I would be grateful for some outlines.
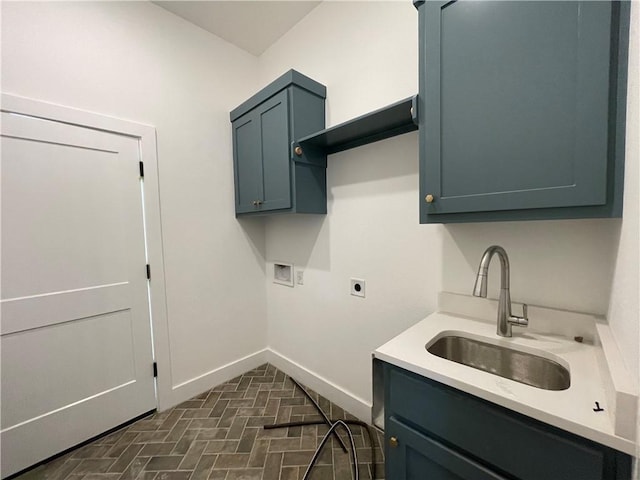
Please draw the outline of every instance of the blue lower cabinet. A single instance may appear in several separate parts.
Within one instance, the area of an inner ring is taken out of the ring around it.
[[[529,480],[631,480],[631,460],[630,456],[444,385],[385,363],[385,436],[386,478],[392,480],[447,480],[451,479],[480,480],[490,479]]]
[[[393,479],[422,480],[462,480],[466,479],[485,480],[503,480],[507,479],[451,448],[404,424],[398,419],[391,417],[385,426],[389,445],[386,461],[388,470],[386,478]]]

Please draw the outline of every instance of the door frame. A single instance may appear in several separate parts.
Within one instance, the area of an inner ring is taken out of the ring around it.
[[[172,387],[165,282],[159,184],[156,129],[152,126],[38,100],[10,94],[1,93],[0,110],[4,112],[20,114],[106,132],[137,138],[139,143],[140,157],[144,164],[144,197],[146,244],[152,275],[149,285],[150,291],[150,311],[152,331],[152,341],[159,373],[156,379],[156,404],[159,411],[172,407],[171,399]]]

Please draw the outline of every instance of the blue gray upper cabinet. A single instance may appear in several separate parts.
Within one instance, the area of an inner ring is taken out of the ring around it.
[[[302,159],[292,153],[291,144],[294,138],[300,138],[324,128],[326,87],[294,70],[290,70],[229,113],[232,124],[236,215],[263,215],[269,213],[326,213],[326,156],[314,156],[312,160]]]
[[[432,223],[621,216],[629,17],[629,2],[566,1],[415,1],[419,14],[419,110],[421,223]]]

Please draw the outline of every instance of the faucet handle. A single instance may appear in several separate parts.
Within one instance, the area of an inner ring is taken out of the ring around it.
[[[523,316],[521,317],[513,315],[510,317],[508,321],[513,325],[515,325],[523,327],[527,327],[529,322],[528,319],[528,306],[527,304],[523,304]]]

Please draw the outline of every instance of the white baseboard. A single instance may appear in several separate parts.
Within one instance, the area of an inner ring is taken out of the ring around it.
[[[371,404],[276,351],[270,348],[266,348],[215,369],[174,386],[169,395],[161,396],[166,400],[159,405],[159,410],[166,410],[176,405],[261,365],[268,362],[306,386],[312,389],[361,420],[371,424]]]
[[[267,357],[268,349],[263,349],[222,366],[174,386],[169,395],[163,396],[167,400],[159,405],[159,410],[166,410],[197,395],[255,368],[267,362]]]
[[[272,349],[268,348],[266,351],[266,357],[268,362],[288,375],[294,378],[303,385],[307,386],[337,405],[350,413],[359,419],[371,424],[371,404],[315,373],[297,363]]]

